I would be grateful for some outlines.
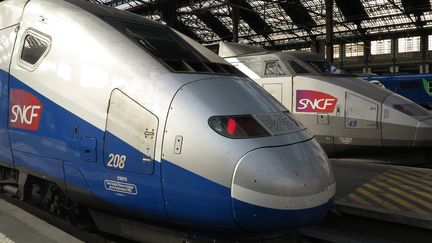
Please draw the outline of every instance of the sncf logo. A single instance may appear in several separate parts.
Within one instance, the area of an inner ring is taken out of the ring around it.
[[[328,113],[332,113],[334,110],[337,103],[337,98],[328,94],[316,91],[308,90],[296,90],[296,112],[309,112]]]
[[[10,93],[9,114],[9,127],[34,131],[38,130],[43,107],[42,103],[35,96],[28,92],[20,89],[12,89]]]

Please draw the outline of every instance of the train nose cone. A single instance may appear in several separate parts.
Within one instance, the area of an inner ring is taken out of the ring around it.
[[[335,192],[335,182],[332,169],[327,157],[321,148],[315,140],[310,140],[305,142],[286,146],[262,148],[254,150],[245,155],[239,162],[234,173],[232,192],[233,209],[237,222],[242,229],[249,231],[259,231],[273,228],[288,229],[297,228],[318,222],[324,218],[332,203]]]
[[[415,139],[415,146],[422,147],[428,147],[432,146],[432,119],[427,119],[419,122],[416,128]]]

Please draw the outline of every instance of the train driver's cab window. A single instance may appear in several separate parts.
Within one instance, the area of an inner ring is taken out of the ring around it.
[[[285,73],[282,68],[278,62],[279,61],[270,61],[265,63],[265,68],[264,75],[267,76],[280,76],[285,75]]]
[[[296,74],[301,74],[310,73],[309,71],[293,60],[288,60],[288,64],[289,64]]]
[[[28,31],[25,35],[21,49],[20,61],[20,65],[30,71],[34,70],[41,62],[48,52],[50,43],[50,39],[47,37],[33,31]]]

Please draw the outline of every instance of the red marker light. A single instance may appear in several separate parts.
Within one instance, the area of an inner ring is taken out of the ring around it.
[[[210,127],[217,133],[225,137],[234,139],[238,139],[260,137],[271,136],[255,119],[252,115],[236,115],[234,116],[218,116],[210,117],[208,122]]]
[[[237,126],[236,122],[233,118],[229,118],[227,125],[227,129],[226,127],[227,132],[229,135],[233,135],[236,131],[237,130]]]

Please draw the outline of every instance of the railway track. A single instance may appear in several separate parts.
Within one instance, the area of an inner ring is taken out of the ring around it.
[[[432,238],[432,231],[425,229],[394,223],[363,217],[343,214],[338,214],[332,213],[321,224],[314,226],[302,229],[299,231],[299,235],[302,236],[303,240],[310,243],[317,242],[353,243],[365,242],[372,243],[401,242],[418,243],[431,242]]]
[[[133,243],[133,241],[111,235],[89,228],[85,229],[81,229],[72,225],[68,222],[63,219],[56,216],[42,209],[37,206],[21,201],[16,198],[11,196],[4,192],[0,192],[0,199],[12,204],[25,211],[43,220],[65,232],[75,237],[84,242],[92,242],[111,243],[118,242]]]
[[[0,199],[12,204],[25,211],[43,220],[65,232],[84,242],[111,243],[121,242],[122,243],[134,243],[135,241],[130,240],[100,231],[95,228],[87,227],[84,229],[74,226],[67,221],[42,209],[39,207],[30,203],[21,201],[7,193],[0,192]],[[151,226],[145,230],[147,231],[157,229],[150,235],[149,233],[149,239],[142,242],[157,243],[226,243],[230,243],[239,242],[241,241],[223,240],[203,237],[191,234],[188,234],[180,232],[176,232],[171,229],[164,229]],[[293,232],[271,240],[257,241],[246,241],[249,243],[287,243],[296,242],[303,243],[297,231],[293,231]]]
[[[408,242],[412,243],[419,242],[430,242],[432,239],[432,230],[425,228],[416,227],[413,225],[407,225],[408,219],[400,218],[400,220],[388,223],[388,219],[373,217],[358,208],[356,213],[350,213],[347,211],[336,211],[340,205],[336,204],[333,211],[329,215],[322,223],[296,231],[274,240],[260,241],[263,243],[286,243],[290,242],[301,243],[330,242],[373,242]],[[123,238],[108,234],[102,232],[90,227],[83,229],[72,225],[63,219],[56,216],[35,205],[22,201],[5,193],[0,193],[0,198],[55,226],[61,230],[66,232],[84,242],[125,242],[130,243],[135,242]],[[351,191],[364,183],[363,180],[369,183],[370,178],[377,180],[383,172],[389,173],[396,168],[403,171],[407,170],[422,171],[413,167],[405,167],[386,165],[351,163],[351,164],[335,162],[334,166],[336,170],[337,180],[339,184],[337,197],[348,195]],[[219,242],[234,242],[199,237],[177,232],[176,236],[172,230],[159,227],[160,238],[156,233],[145,242],[179,242],[183,243],[208,242],[214,243]],[[355,174],[360,178],[356,178],[346,174]],[[400,217],[395,214],[388,217]],[[167,237],[168,233],[175,236]],[[166,233],[160,234],[164,229]],[[420,180],[421,175],[415,180]],[[407,175],[407,179],[413,179]],[[386,211],[388,214],[392,211]],[[145,230],[151,230],[153,227]]]

